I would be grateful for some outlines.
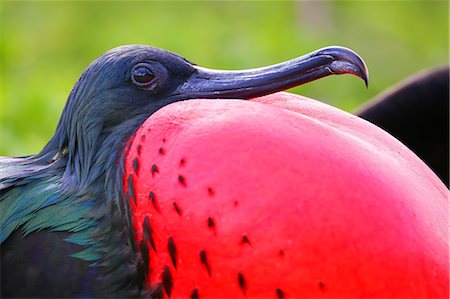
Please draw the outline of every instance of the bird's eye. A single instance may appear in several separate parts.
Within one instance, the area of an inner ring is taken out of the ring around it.
[[[151,82],[152,82],[155,77],[154,73],[153,73],[148,65],[143,63],[141,64],[137,64],[132,70],[131,75],[131,79],[134,84],[140,87],[146,86]]]

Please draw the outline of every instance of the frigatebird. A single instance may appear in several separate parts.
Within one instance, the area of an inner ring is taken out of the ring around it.
[[[192,99],[247,99],[273,93],[330,75],[348,73],[360,77],[367,83],[367,69],[363,61],[354,51],[341,47],[327,47],[289,61],[267,67],[241,71],[219,71],[202,68],[171,52],[144,45],[130,45],[116,48],[96,59],[82,74],[71,91],[53,137],[38,154],[22,157],[0,157],[0,168],[1,284],[1,297],[126,297],[153,296],[142,291],[142,268],[136,262],[135,246],[129,230],[129,217],[123,203],[124,198],[122,180],[124,169],[123,161],[130,138],[146,119],[163,106],[174,102]]]

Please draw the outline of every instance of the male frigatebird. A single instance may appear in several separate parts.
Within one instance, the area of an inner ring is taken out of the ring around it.
[[[241,71],[216,71],[199,67],[179,56],[167,51],[143,45],[121,46],[108,52],[93,62],[82,74],[70,94],[54,135],[39,154],[22,157],[0,157],[1,290],[2,297],[135,297],[149,295],[142,287],[144,271],[142,263],[136,263],[136,249],[129,227],[129,211],[124,203],[122,180],[124,169],[124,159],[131,136],[154,112],[171,103],[191,99],[246,99],[266,95],[330,75],[348,73],[361,77],[367,84],[367,69],[361,58],[351,50],[340,47],[327,47],[286,62],[263,68]],[[245,286],[244,276],[239,275],[238,280],[241,287]],[[282,290],[277,290],[277,297],[283,297]],[[207,264],[206,255],[200,257]],[[199,297],[194,291],[192,297]],[[153,290],[154,297],[159,294]]]

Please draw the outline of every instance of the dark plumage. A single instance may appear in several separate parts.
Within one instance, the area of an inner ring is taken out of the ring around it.
[[[63,240],[70,236],[68,232],[53,232],[51,233],[44,231],[33,233],[28,236],[26,242],[21,241],[23,237],[21,231],[14,231],[2,246],[1,257],[1,271],[2,281],[8,282],[13,281],[17,282],[17,288],[8,288],[9,284],[6,285],[2,284],[2,298],[9,297],[26,297],[30,296],[29,290],[34,290],[33,297],[88,297],[94,295],[91,290],[92,286],[89,281],[96,276],[97,268],[90,268],[87,262],[77,258],[71,258],[70,255],[75,254],[83,249],[83,247]],[[42,269],[51,269],[51,276],[53,284],[51,290],[45,287],[48,283],[49,276],[42,273]],[[33,259],[33,263],[23,265],[24,260],[24,256]]]
[[[143,290],[143,275],[147,270],[146,262],[135,251],[135,247],[148,251],[153,249],[150,223],[144,223],[148,244],[134,244],[130,224],[128,200],[123,200],[125,196],[134,196],[132,191],[124,196],[122,186],[123,160],[130,137],[149,116],[163,106],[177,101],[195,98],[225,98],[244,99],[263,95],[305,83],[328,75],[350,73],[367,80],[367,71],[363,61],[353,51],[338,47],[325,48],[281,64],[255,70],[226,72],[208,70],[196,66],[179,56],[167,51],[143,45],[132,45],[113,49],[94,61],[82,74],[70,94],[54,135],[40,153],[25,157],[0,157],[0,228],[2,274],[1,283],[1,296],[40,297],[136,297],[162,294],[162,286],[153,286]],[[163,286],[166,293],[170,293],[170,279],[166,279]],[[152,172],[159,173],[156,164]]]
[[[449,183],[449,67],[445,67],[424,72],[410,78],[389,90],[373,100],[356,112],[359,116],[379,126],[400,140],[428,164],[448,187]]]

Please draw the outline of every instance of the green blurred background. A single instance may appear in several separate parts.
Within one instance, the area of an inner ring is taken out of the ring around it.
[[[0,57],[1,61],[0,110],[0,155],[23,155],[38,152],[52,135],[66,99],[76,79],[90,62],[109,49],[124,44],[143,43],[171,50],[202,66],[213,68],[230,69],[252,68],[280,62],[328,45],[342,45],[353,49],[365,59],[370,71],[370,83],[367,91],[362,81],[350,76],[331,76],[290,91],[328,102],[349,112],[402,79],[423,69],[448,63],[448,33],[449,1],[360,1],[236,2],[120,2],[116,1],[78,2],[21,2],[0,0]]]

